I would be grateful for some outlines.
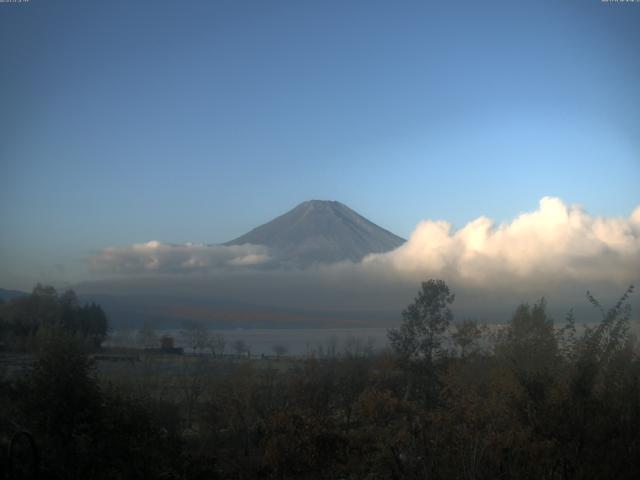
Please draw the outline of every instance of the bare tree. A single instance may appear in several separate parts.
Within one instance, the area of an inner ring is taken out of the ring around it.
[[[365,339],[351,335],[345,339],[343,351],[344,358],[362,358],[371,356],[374,351],[375,340],[372,336]]]
[[[209,336],[208,342],[207,346],[210,350],[213,356],[223,355],[226,345],[226,340],[221,333],[216,333]]]
[[[111,339],[112,345],[120,347],[130,347],[134,341],[133,332],[127,328],[123,328],[113,332],[111,335]]]
[[[337,356],[338,350],[338,345],[339,341],[337,336],[336,335],[332,335],[327,341],[326,356],[328,358],[335,359]]]
[[[272,349],[277,356],[280,357],[284,355],[288,352],[288,347],[282,344],[276,344],[274,345],[273,345]]]
[[[145,321],[142,327],[138,330],[137,339],[138,344],[145,348],[150,348],[157,347],[158,343],[158,336],[150,321]]]
[[[196,353],[202,352],[205,348],[209,348],[211,340],[211,335],[207,327],[203,323],[188,322],[184,322],[181,331],[181,335],[186,345]]]
[[[240,339],[238,339],[233,343],[233,347],[237,354],[238,355],[242,355],[249,352],[249,350],[248,346],[244,340]]]

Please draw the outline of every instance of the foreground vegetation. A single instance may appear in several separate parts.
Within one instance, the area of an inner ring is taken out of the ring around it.
[[[340,355],[275,362],[232,361],[205,357],[172,360],[173,369],[156,369],[162,357],[145,359],[144,375],[133,378],[124,372],[103,373],[89,355],[96,347],[96,335],[48,317],[47,331],[31,343],[38,358],[27,376],[4,376],[0,388],[1,440],[6,444],[17,431],[29,431],[39,451],[41,477],[56,479],[213,479],[217,478],[438,479],[549,479],[640,478],[640,351],[630,328],[629,288],[616,305],[606,311],[590,293],[586,298],[602,313],[601,323],[578,331],[572,313],[562,325],[554,325],[543,302],[520,306],[502,331],[490,333],[472,321],[454,323],[450,308],[455,297],[443,281],[425,282],[414,302],[403,313],[403,325],[389,332],[391,350],[374,354],[364,350],[347,350]],[[14,449],[14,471],[30,468],[29,445],[23,443]],[[10,303],[0,309],[4,331],[14,332],[8,312],[17,311]],[[0,463],[9,469],[6,454]]]

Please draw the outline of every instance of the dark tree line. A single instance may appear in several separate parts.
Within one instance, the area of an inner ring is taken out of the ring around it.
[[[81,304],[73,290],[68,290],[60,294],[52,287],[38,284],[29,295],[12,299],[0,305],[0,340],[7,348],[20,351],[27,351],[35,349],[38,343],[44,342],[46,338],[60,331],[86,342],[91,348],[99,348],[106,337],[108,329],[107,317],[101,307],[95,303]]]
[[[29,431],[34,437],[40,461],[40,478],[56,480],[178,478],[174,476],[165,477],[168,472],[178,472],[178,467],[174,462],[182,444],[178,428],[177,409],[173,406],[102,383],[98,380],[95,364],[87,354],[86,346],[75,337],[60,331],[54,336],[49,337],[39,351],[37,360],[28,377],[11,380],[0,380],[0,427],[0,439],[6,443],[8,434],[17,431]],[[9,460],[2,457],[6,449],[2,449],[0,455],[0,479]]]
[[[199,377],[196,401],[162,400],[153,391],[135,390],[101,380],[85,351],[71,335],[49,339],[30,375],[19,381],[5,380],[0,387],[0,413],[31,432],[42,450],[43,468],[48,478],[248,479],[257,478],[292,479],[610,479],[640,478],[640,351],[630,328],[629,288],[614,307],[605,310],[590,293],[587,299],[603,314],[600,323],[582,328],[571,313],[560,326],[550,318],[544,301],[518,307],[506,326],[491,332],[471,320],[455,323],[451,309],[455,297],[443,281],[424,282],[413,304],[404,311],[401,327],[389,332],[391,349],[377,354],[355,354],[352,348],[331,357],[291,360],[289,369],[266,367],[259,362],[211,360],[210,369],[221,368],[215,375]],[[192,376],[207,371],[200,362],[189,371]]]

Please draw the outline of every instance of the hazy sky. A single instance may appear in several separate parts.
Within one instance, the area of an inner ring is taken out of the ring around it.
[[[603,3],[599,0],[407,2],[291,1],[34,1],[0,5],[0,287],[29,288],[35,281],[74,282],[83,278],[86,259],[106,247],[150,241],[215,243],[229,240],[310,198],[339,200],[392,232],[408,237],[422,219],[446,219],[458,228],[483,214],[502,222],[534,209],[546,194],[584,205],[592,215],[629,217],[640,198],[640,3]]]

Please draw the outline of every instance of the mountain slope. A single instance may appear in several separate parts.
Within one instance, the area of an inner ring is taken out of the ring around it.
[[[17,298],[22,297],[28,295],[28,293],[20,291],[14,290],[9,290],[0,288],[0,300],[4,301],[8,301],[14,298]]]
[[[341,203],[336,201],[311,200],[303,203],[283,215],[276,218],[225,244],[230,245],[252,244],[265,245],[271,249],[278,265],[306,266],[316,263],[332,263],[345,260],[358,261],[370,253],[380,253],[392,250],[401,245],[405,240],[376,225]]]

